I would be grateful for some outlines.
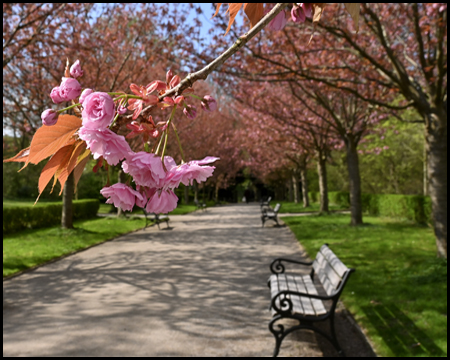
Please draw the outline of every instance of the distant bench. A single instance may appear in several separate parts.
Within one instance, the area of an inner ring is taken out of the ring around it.
[[[264,225],[265,221],[270,220],[274,220],[277,224],[279,226],[278,220],[277,215],[278,217],[278,213],[281,207],[281,204],[277,203],[274,209],[268,208],[261,208],[262,213],[261,217],[262,223],[262,227],[264,227]]]
[[[148,227],[150,224],[150,222],[155,223],[158,225],[158,229],[160,229],[160,225],[159,224],[163,222],[166,222],[167,226],[168,229],[169,227],[169,222],[170,220],[168,215],[164,214],[149,213],[144,210],[146,209],[143,209],[143,211],[145,215],[146,223],[145,227]]]
[[[273,317],[269,324],[269,329],[275,337],[276,343],[273,356],[277,356],[284,337],[295,330],[308,329],[318,332],[330,341],[342,357],[344,354],[337,340],[334,327],[334,318],[335,310],[338,300],[351,273],[356,270],[347,268],[343,263],[330,249],[327,244],[323,244],[313,262],[304,262],[280,258],[275,259],[270,266],[272,274],[267,282],[271,292],[271,309]],[[301,275],[285,274],[285,268],[282,262],[286,262],[310,266],[313,265],[309,275]],[[278,325],[278,329],[275,328],[275,322],[286,318],[297,320],[299,324],[286,330],[283,325]],[[323,321],[330,319],[331,336],[313,325],[316,322]],[[327,295],[323,296],[319,295],[314,281],[315,277],[323,287]],[[328,310],[325,306],[324,301],[327,301]]]
[[[198,200],[194,200],[195,206],[196,204],[197,209],[201,209],[206,211],[206,209],[207,205],[203,202],[199,202]]]

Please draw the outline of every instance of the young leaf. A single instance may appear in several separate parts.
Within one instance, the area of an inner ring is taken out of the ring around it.
[[[26,162],[28,159],[30,147],[28,147],[22,150],[17,154],[13,157],[8,159],[3,160],[4,164],[6,162]]]
[[[86,153],[86,143],[83,141],[79,141],[74,145],[74,149],[71,155],[70,159],[67,164],[61,171],[58,177],[61,186],[61,190],[60,195],[61,195],[64,185],[67,180],[68,177],[75,167],[82,159],[80,159],[80,154],[82,154]],[[90,152],[88,149],[86,157]]]
[[[237,14],[241,7],[242,7],[243,3],[228,3],[228,7],[229,5],[227,12],[229,12],[230,16],[228,25],[225,35],[228,33],[235,18]]]
[[[346,9],[351,16],[353,20],[356,32],[357,34],[359,30],[359,20],[360,4],[358,3],[344,3],[344,5]]]
[[[250,21],[251,25],[251,27],[255,26],[263,16],[264,14],[264,4],[262,3],[245,3],[244,6],[244,10]]]
[[[26,165],[30,162],[36,164],[48,157],[56,153],[60,149],[65,146],[76,131],[81,127],[82,121],[80,118],[72,115],[60,115],[57,124],[53,126],[43,126],[37,130],[31,142],[29,156]]]
[[[37,202],[40,196],[44,190],[46,186],[52,177],[56,174],[57,170],[61,167],[61,165],[68,162],[73,151],[74,146],[74,142],[70,144],[63,147],[56,152],[51,158],[45,166],[42,171],[39,180],[38,185],[39,195],[35,202]],[[53,192],[53,186],[52,189]]]
[[[76,166],[73,171],[74,171],[74,187],[75,189],[86,165],[89,159],[90,158],[86,155]],[[87,150],[88,154],[90,153],[89,150]],[[80,158],[85,154],[81,154],[83,155],[78,158]]]

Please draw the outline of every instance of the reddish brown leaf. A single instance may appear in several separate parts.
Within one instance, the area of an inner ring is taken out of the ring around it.
[[[28,147],[22,150],[17,154],[13,157],[8,159],[3,160],[4,164],[6,162],[26,162],[28,159],[30,147]]]
[[[39,194],[38,199],[37,197],[36,202],[38,201],[39,197],[42,193],[50,180],[61,166],[63,164],[68,162],[73,151],[74,145],[73,143],[63,147],[56,152],[48,162],[43,169],[39,178],[38,186]]]
[[[314,3],[312,4],[313,10],[313,30],[309,41],[308,44],[309,45],[314,35],[315,29],[316,24],[318,23],[323,13],[324,8],[326,4],[324,3]]]
[[[43,126],[37,130],[31,142],[29,158],[26,163],[30,162],[36,164],[48,157],[56,153],[60,149],[65,146],[73,135],[81,126],[81,119],[72,115],[60,115],[57,124],[53,126]]]
[[[86,155],[76,166],[74,169],[74,187],[75,189],[86,165],[89,159],[90,158]]]
[[[228,11],[230,16],[228,26],[225,34],[223,35],[226,35],[229,31],[234,20],[237,14],[241,7],[242,7],[243,3],[228,3],[228,7],[227,13]]]
[[[63,191],[64,185],[67,180],[68,177],[75,167],[80,160],[78,160],[80,154],[84,153],[86,150],[86,144],[85,142],[80,140],[74,145],[74,149],[71,155],[70,159],[65,167],[63,168],[58,177],[61,187],[61,192]],[[89,149],[88,152],[89,154]]]
[[[344,3],[344,5],[346,9],[351,16],[353,20],[355,28],[356,33],[358,33],[359,29],[359,22],[360,4],[358,3]]]
[[[221,7],[222,3],[217,3],[216,7],[216,11],[214,15],[213,15],[211,19],[216,16],[219,11],[220,7]]]
[[[251,27],[255,26],[261,19],[263,17],[264,13],[264,4],[262,3],[245,3],[244,6],[244,10],[250,21]]]

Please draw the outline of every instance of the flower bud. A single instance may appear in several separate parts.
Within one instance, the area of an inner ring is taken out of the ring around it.
[[[59,114],[54,110],[52,109],[48,109],[43,112],[42,111],[41,117],[43,124],[47,126],[52,126],[56,124],[58,119]]]
[[[196,117],[197,113],[197,112],[194,106],[190,105],[188,105],[183,109],[183,113],[190,119],[194,119]]]
[[[122,115],[126,113],[127,112],[127,108],[124,106],[120,104],[117,108],[117,113],[121,114]]]
[[[208,111],[211,112],[216,110],[217,108],[217,103],[215,99],[211,96],[209,95],[205,95],[202,100],[201,102],[201,106],[204,111]]]
[[[78,60],[76,60],[74,64],[70,67],[70,74],[73,78],[77,78],[83,75],[83,71],[81,68],[80,61]]]
[[[55,104],[58,104],[64,101],[65,101],[62,97],[60,93],[60,87],[56,87],[52,89],[51,92],[50,96],[52,100]]]
[[[171,70],[169,69],[166,74],[166,82],[168,85],[173,77],[173,74]]]
[[[80,96],[81,92],[81,86],[77,80],[76,79],[64,77],[62,80],[59,90],[59,93],[63,101],[69,101],[74,99]]]
[[[296,22],[305,22],[306,17],[303,8],[300,6],[294,5],[291,11],[291,16],[293,21]]]
[[[177,75],[175,75],[171,80],[169,84],[171,89],[175,87],[179,84],[181,80],[179,76]]]

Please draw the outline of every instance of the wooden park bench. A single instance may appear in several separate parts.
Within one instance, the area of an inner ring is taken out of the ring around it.
[[[275,259],[270,266],[273,275],[270,276],[268,283],[271,293],[271,309],[273,317],[269,324],[269,329],[275,337],[276,343],[273,356],[277,357],[282,342],[286,335],[296,330],[307,329],[318,332],[331,342],[341,356],[345,356],[337,340],[334,327],[334,321],[335,309],[339,298],[351,273],[356,270],[347,267],[342,262],[329,248],[328,244],[324,244],[317,254],[316,259],[312,262],[303,262],[281,258]],[[282,262],[286,262],[310,266],[313,266],[309,275],[286,274]],[[330,325],[331,335],[314,326],[314,323],[326,320],[330,318]],[[297,320],[299,324],[287,329],[282,324],[275,328],[275,323],[286,318]],[[327,295],[319,295],[317,290],[321,288],[314,283],[320,283]]]
[[[277,220],[278,213],[281,207],[281,204],[277,203],[274,209],[273,210],[269,208],[270,209],[262,209],[262,213],[261,217],[262,223],[262,227],[264,227],[264,224],[266,220],[274,220],[277,224],[279,227],[278,218]]]
[[[167,214],[163,214],[149,213],[143,209],[143,211],[145,215],[146,223],[145,227],[148,227],[150,223],[156,223],[158,227],[158,229],[160,229],[160,225],[159,224],[163,222],[166,222],[167,226],[168,229],[169,227],[169,222],[170,220],[168,215]]]
[[[269,196],[266,201],[261,200],[260,207],[261,207],[261,211],[263,211],[263,209],[270,209],[270,202],[272,198],[273,197]]]
[[[199,202],[198,200],[194,200],[195,206],[196,204],[197,209],[201,209],[206,211],[206,209],[207,205],[203,202]]]

